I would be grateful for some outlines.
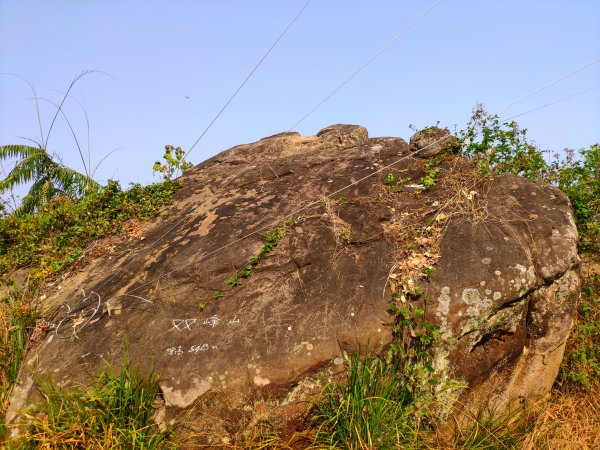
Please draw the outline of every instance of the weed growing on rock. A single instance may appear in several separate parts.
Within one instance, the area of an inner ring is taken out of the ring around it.
[[[244,266],[236,270],[236,275],[228,279],[226,282],[232,286],[238,286],[242,284],[241,280],[249,277],[255,267],[269,255],[285,235],[285,229],[294,225],[299,221],[296,219],[289,219],[282,224],[278,226],[274,231],[270,232],[266,235],[265,241],[258,255],[251,257]]]
[[[165,145],[165,152],[163,156],[164,162],[156,161],[153,166],[153,172],[158,173],[163,177],[163,181],[170,181],[186,172],[193,167],[192,163],[185,160],[185,151],[179,147],[176,148],[171,145]]]
[[[235,287],[241,285],[242,283],[240,279],[236,277],[230,277],[227,281],[228,284]]]

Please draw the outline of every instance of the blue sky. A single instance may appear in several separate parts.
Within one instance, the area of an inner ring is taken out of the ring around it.
[[[57,102],[74,77],[84,70],[99,70],[83,78],[72,92],[89,116],[92,167],[109,151],[120,148],[101,165],[95,177],[102,181],[110,178],[145,183],[152,181],[152,163],[162,155],[165,143],[188,149],[307,0],[88,1],[64,0],[0,0],[0,72],[17,74],[33,83],[39,96]],[[600,3],[596,0],[542,0],[520,1],[442,0],[427,17],[405,34],[296,129],[303,134],[312,134],[334,122],[366,125],[371,136],[397,136],[410,138],[409,123],[421,128],[440,121],[441,125],[463,127],[476,103],[483,103],[490,112],[593,60],[600,57]],[[313,0],[189,157],[194,164],[233,146],[289,129],[390,39],[431,6],[435,0],[391,1]],[[581,148],[600,141],[600,87],[563,102],[519,117],[518,122],[529,131],[529,136],[544,149],[560,150],[565,147]],[[14,76],[0,75],[0,143],[26,143],[17,136],[36,138],[39,134],[32,94],[25,83]],[[502,112],[504,117],[519,114],[600,84],[600,62]],[[59,117],[47,148],[59,154],[66,165],[83,171],[79,154],[64,121]],[[71,99],[64,108],[87,152],[87,131],[81,106]],[[44,132],[48,129],[55,107],[42,101],[41,109]]]

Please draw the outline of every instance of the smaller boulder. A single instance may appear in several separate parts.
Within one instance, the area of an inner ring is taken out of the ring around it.
[[[335,146],[340,146],[345,148],[357,146],[365,143],[368,139],[368,132],[366,128],[362,126],[355,125],[335,124],[318,131],[317,135],[324,143],[331,144]]]
[[[447,128],[442,129],[437,127],[429,127],[415,133],[410,139],[410,150],[415,153],[416,157],[425,159],[430,158],[446,150],[456,152],[461,144],[458,141]]]

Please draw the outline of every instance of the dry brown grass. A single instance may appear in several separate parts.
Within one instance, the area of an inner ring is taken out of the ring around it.
[[[526,450],[541,449],[564,449],[591,450],[600,449],[600,396],[597,388],[592,391],[586,392],[563,393],[555,391],[556,397],[547,404],[540,412],[534,422],[532,431],[527,435],[522,448]]]

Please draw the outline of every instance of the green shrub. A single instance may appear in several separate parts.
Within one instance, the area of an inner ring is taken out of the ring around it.
[[[466,128],[457,134],[462,143],[462,154],[472,159],[477,165],[482,173],[504,174],[509,173],[522,176],[529,179],[537,179],[546,171],[547,165],[542,152],[526,139],[526,129],[521,129],[515,121],[501,123],[497,115],[488,115],[482,105],[478,105],[474,110],[471,118]]]
[[[595,144],[586,149],[582,149],[577,154],[572,150],[567,150],[566,158],[560,160],[557,154],[550,167],[546,179],[564,192],[569,198],[574,210],[576,222],[581,239],[581,249],[597,258],[600,253],[600,146]]]
[[[172,203],[172,194],[180,185],[176,182],[164,182],[143,187],[137,184],[132,185],[129,190],[122,190],[118,182],[111,180],[101,191],[86,196],[80,200],[75,200],[65,197],[58,197],[34,215],[11,216],[0,218],[0,277],[18,268],[26,267],[34,278],[43,279],[56,274],[80,258],[85,245],[99,238],[120,232],[124,229],[125,222],[131,219],[144,220],[158,213],[161,206]]]

